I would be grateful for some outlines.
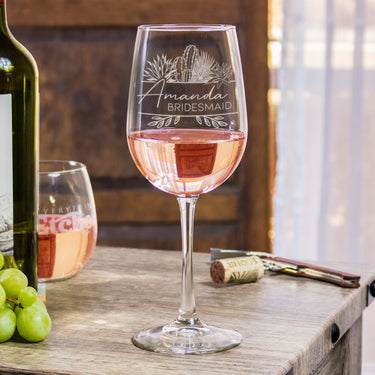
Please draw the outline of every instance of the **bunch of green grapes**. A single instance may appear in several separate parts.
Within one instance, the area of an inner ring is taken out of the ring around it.
[[[28,280],[25,274],[16,268],[12,268],[2,269],[4,264],[4,258],[0,251],[0,343],[10,339],[17,329],[18,333],[26,340],[30,342],[37,342],[46,338],[51,330],[51,320],[44,303],[37,297],[37,293],[35,289],[28,286]]]

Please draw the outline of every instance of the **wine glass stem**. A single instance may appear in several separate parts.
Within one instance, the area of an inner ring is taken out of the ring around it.
[[[193,196],[191,197],[178,197],[177,199],[179,204],[181,221],[182,247],[182,272],[181,295],[181,303],[179,311],[179,315],[177,320],[179,323],[192,325],[196,323],[197,317],[196,312],[194,292],[193,273],[193,241],[194,219],[195,206],[198,196]]]

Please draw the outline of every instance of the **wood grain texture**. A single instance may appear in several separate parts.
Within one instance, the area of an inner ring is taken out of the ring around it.
[[[146,247],[151,242],[155,244],[155,248],[171,250],[181,249],[181,228],[179,224],[154,224],[152,225],[139,225],[135,224],[109,225],[103,224],[100,226],[99,235],[102,238],[101,243],[111,246],[132,246],[138,248]],[[194,233],[194,250],[197,252],[203,252],[208,253],[211,247],[231,248],[238,238],[238,229],[236,225],[232,223],[212,224],[196,223]],[[174,245],[174,247],[169,246]]]
[[[109,177],[113,179],[135,177],[140,175],[130,156],[125,138],[126,110],[130,74],[131,56],[136,30],[91,29],[87,30],[55,29],[48,31],[39,29],[30,31],[23,29],[16,33],[17,37],[27,45],[37,60],[40,72],[40,100],[41,104],[40,123],[40,159],[77,160],[85,163],[92,178]]]
[[[362,318],[359,318],[337,344],[319,364],[317,368],[310,375],[361,375],[361,361],[359,360],[361,357],[361,348],[362,344],[361,340],[362,326]]]
[[[267,52],[268,36],[267,8],[269,4],[265,1],[244,1],[243,10],[246,21],[246,26],[243,31],[241,49],[247,100],[249,135],[247,146],[247,151],[244,155],[240,167],[240,183],[243,188],[243,204],[246,209],[242,213],[242,247],[261,249],[272,253],[272,228],[274,177],[275,173],[274,134],[269,121],[268,106],[269,73]]]
[[[33,344],[12,341],[1,344],[0,373],[93,375],[98,374],[212,374],[285,375],[293,367],[293,375],[314,374],[315,370],[330,366],[323,360],[342,345],[352,354],[352,361],[360,361],[359,343],[361,314],[366,305],[366,283],[375,276],[375,266],[365,265],[331,264],[325,265],[361,274],[363,285],[358,289],[345,289],[318,281],[268,273],[256,283],[222,287],[212,284],[209,275],[209,254],[195,254],[195,269],[196,295],[198,311],[202,319],[209,324],[236,329],[242,333],[244,339],[240,346],[230,351],[202,356],[166,356],[143,351],[132,345],[131,336],[140,329],[169,322],[176,317],[179,303],[180,275],[180,253],[165,251],[98,247],[86,267],[74,277],[66,281],[47,284],[47,305],[53,321],[52,332],[44,342]],[[334,321],[340,327],[341,339],[335,344],[331,344],[330,329]]]
[[[180,220],[178,203],[175,197],[148,186],[144,188],[132,189],[95,189],[95,196],[96,207],[99,224],[98,242],[103,245],[147,248],[151,242],[156,249],[181,249],[181,237]],[[236,223],[241,204],[239,190],[236,186],[221,188],[209,194],[201,196],[197,203],[195,218],[194,243],[194,250],[201,252],[209,252],[211,247],[218,247],[227,248],[238,242],[239,234],[239,229]]]
[[[220,23],[237,23],[241,15],[241,0],[231,0],[229,8],[227,0],[182,0],[178,1],[170,0],[144,0],[136,2],[132,0],[89,0],[12,0],[9,9],[9,18],[14,26],[43,27],[63,27],[122,26],[126,27],[149,23],[212,23],[213,19]]]
[[[95,199],[98,216],[103,223],[116,222],[147,223],[178,223],[180,219],[178,203],[174,196],[159,191],[155,189],[146,188],[142,189],[126,189],[98,190],[95,191]],[[214,221],[218,222],[233,222],[237,220],[240,202],[238,189],[223,188],[209,194],[203,195],[199,198],[197,205],[195,217],[197,221],[210,222]],[[144,215],[148,206],[147,216]]]

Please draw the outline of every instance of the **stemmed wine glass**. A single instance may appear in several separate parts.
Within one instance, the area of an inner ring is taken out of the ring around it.
[[[138,27],[133,62],[129,95],[127,123],[127,139],[131,154],[140,172],[158,189],[176,196],[180,207],[182,235],[182,272],[181,303],[177,319],[169,324],[139,332],[132,339],[134,344],[142,349],[165,353],[199,354],[225,350],[240,344],[242,337],[238,332],[205,325],[199,318],[196,311],[193,284],[192,256],[193,248],[193,227],[195,206],[198,196],[217,188],[233,173],[239,163],[245,148],[247,137],[247,118],[242,70],[235,27],[230,25],[143,25]]]

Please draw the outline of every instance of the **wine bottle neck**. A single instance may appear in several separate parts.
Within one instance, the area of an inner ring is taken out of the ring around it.
[[[7,22],[6,7],[6,0],[0,0],[0,27],[2,34],[10,35],[9,34],[9,30]]]

